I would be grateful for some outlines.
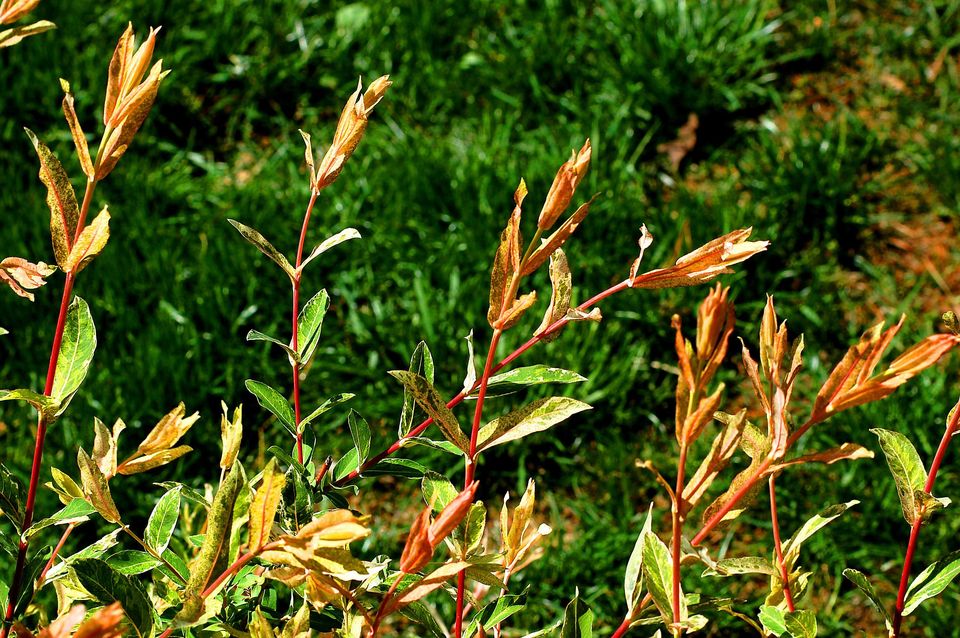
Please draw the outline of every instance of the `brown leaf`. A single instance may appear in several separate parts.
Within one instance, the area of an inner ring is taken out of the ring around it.
[[[34,10],[38,5],[40,0],[6,0],[0,4],[0,24],[8,24],[16,21]]]
[[[516,325],[520,320],[525,312],[536,302],[537,296],[537,292],[533,291],[517,298],[494,327],[504,331],[509,329]]]
[[[640,288],[663,288],[695,285],[707,282],[722,274],[731,272],[730,266],[740,263],[761,252],[766,251],[769,241],[747,241],[753,228],[747,228],[732,232],[711,241],[677,260],[673,267],[653,270],[639,275],[630,280],[631,287]]]
[[[629,278],[631,281],[636,278],[646,249],[652,244],[654,239],[653,235],[649,233],[644,223],[640,229],[640,236],[638,243],[640,250],[638,258],[632,263]]]
[[[733,455],[738,448],[744,427],[746,410],[741,410],[737,415],[718,413],[714,416],[723,422],[724,426],[714,439],[710,450],[694,474],[687,482],[682,493],[682,514],[684,515],[697,504],[715,479],[717,475],[727,467]]]
[[[417,573],[429,563],[433,555],[433,547],[429,540],[429,531],[431,508],[427,507],[415,520],[409,532],[400,560],[400,570],[404,573],[410,574]]]
[[[39,178],[47,188],[46,202],[51,213],[51,237],[57,263],[63,268],[68,259],[75,235],[79,216],[79,208],[74,190],[64,169],[55,155],[31,130],[25,129],[36,151],[40,161]]]
[[[775,464],[771,466],[771,472],[777,472],[791,466],[812,463],[832,464],[841,460],[851,460],[873,458],[875,453],[857,444],[851,443],[845,443],[840,446],[819,452],[808,454]]]
[[[54,273],[57,269],[42,262],[35,264],[22,258],[14,257],[9,257],[0,261],[0,282],[6,283],[16,294],[34,302],[34,295],[27,291],[37,289],[46,283],[45,278]]]
[[[570,159],[561,166],[556,175],[538,219],[538,228],[542,230],[548,230],[554,225],[556,221],[568,208],[576,189],[587,171],[592,153],[591,140],[587,139],[579,152],[572,152]]]
[[[125,634],[124,628],[120,624],[126,615],[119,602],[115,602],[98,610],[79,626],[72,638],[119,638]]]
[[[505,229],[501,233],[500,241],[491,271],[490,302],[487,318],[491,327],[495,327],[505,311],[513,305],[514,299],[508,297],[512,288],[519,269],[521,241],[519,227],[521,215],[521,204],[527,192],[525,184],[522,179],[515,194],[515,207]]]
[[[62,103],[62,108],[76,148],[82,171],[90,179],[94,179],[94,170],[88,146],[87,140],[83,132],[75,111],[74,101],[74,97],[71,92],[69,83],[61,78],[60,82],[65,94]]]
[[[562,249],[557,249],[550,258],[549,274],[551,282],[551,296],[550,303],[545,313],[541,324],[534,334],[539,335],[543,333],[552,325],[565,317],[570,309],[572,293],[572,276],[567,259]],[[555,340],[562,330],[563,325],[558,329],[543,335],[540,341],[547,342]]]
[[[659,153],[666,154],[670,163],[673,172],[677,172],[684,157],[695,147],[697,139],[696,133],[699,123],[698,116],[694,113],[690,113],[686,122],[678,131],[677,138],[669,142],[663,143],[656,146]]]
[[[405,589],[389,601],[384,608],[384,616],[393,613],[406,606],[423,598],[440,587],[451,578],[468,567],[470,563],[462,561],[457,561],[442,565],[413,585]]]
[[[735,324],[734,306],[729,300],[729,287],[723,289],[718,283],[698,308],[696,342],[696,354],[700,367],[700,386],[704,385],[710,381],[726,356],[729,338],[733,332]]]
[[[590,206],[597,197],[597,194],[587,202],[583,204],[555,231],[541,243],[529,257],[523,265],[520,276],[526,276],[538,270],[559,247],[560,249],[588,215]]]

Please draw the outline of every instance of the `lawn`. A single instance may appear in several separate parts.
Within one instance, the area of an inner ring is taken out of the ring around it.
[[[353,225],[363,237],[316,262],[303,284],[311,293],[325,286],[332,298],[318,353],[302,392],[309,405],[344,391],[372,426],[376,451],[392,443],[402,403],[401,387],[386,372],[404,368],[419,340],[428,343],[435,357],[437,386],[447,397],[460,389],[467,369],[467,334],[485,351],[490,267],[521,176],[539,203],[559,166],[589,136],[594,160],[579,192],[600,195],[568,253],[578,301],[627,276],[643,223],[656,238],[643,263],[661,266],[724,232],[749,225],[771,248],[722,280],[737,303],[737,334],[754,348],[767,292],[794,334],[805,334],[808,382],[796,392],[808,403],[842,353],[868,326],[908,314],[896,351],[939,329],[939,313],[956,307],[960,276],[956,210],[960,204],[959,1],[645,0],[331,3],[314,0],[117,0],[44,0],[34,15],[56,21],[58,28],[0,52],[0,254],[51,260],[46,207],[25,125],[51,144],[73,176],[81,175],[60,112],[60,76],[72,84],[79,114],[92,124],[101,114],[107,60],[128,19],[140,30],[163,24],[157,53],[172,70],[142,133],[93,202],[112,213],[110,246],[77,284],[97,320],[99,347],[86,384],[50,437],[45,462],[69,471],[78,446],[91,447],[93,417],[144,432],[180,401],[203,416],[187,441],[197,450],[155,480],[214,481],[207,458],[218,452],[220,402],[243,406],[248,431],[242,455],[254,467],[286,435],[243,387],[250,377],[287,389],[289,371],[278,351],[244,338],[250,328],[288,338],[289,283],[230,227],[229,218],[258,228],[288,254],[293,252],[309,190],[299,128],[321,148],[332,135],[345,94],[385,73],[394,83],[342,177],[319,197],[310,235],[316,240]],[[545,554],[516,580],[532,601],[515,625],[533,631],[558,618],[577,587],[608,634],[623,618],[622,573],[651,501],[669,524],[669,504],[641,459],[671,473],[676,362],[670,318],[675,312],[691,327],[707,287],[628,292],[603,303],[603,322],[578,324],[523,359],[576,370],[590,380],[565,391],[595,407],[556,429],[495,450],[480,467],[482,498],[493,507],[536,477],[542,519],[554,527]],[[883,402],[842,414],[803,443],[814,449],[854,441],[878,452],[878,459],[798,470],[779,481],[781,525],[791,531],[824,505],[859,498],[858,508],[808,544],[804,560],[814,573],[805,607],[819,610],[822,636],[879,635],[883,625],[841,573],[848,566],[875,574],[884,600],[892,600],[908,532],[871,426],[907,432],[925,460],[931,458],[956,394],[957,357],[952,356]],[[0,294],[0,387],[42,387],[59,295],[57,282],[38,292],[35,304]],[[365,505],[382,525],[362,551],[396,551],[420,504],[415,482],[369,479]],[[29,475],[35,416],[25,406],[1,403],[0,460],[20,477]],[[912,635],[955,636],[960,592],[955,586],[911,620]],[[919,561],[956,549],[960,520],[949,508],[925,534]],[[317,449],[339,456],[353,446],[341,409],[317,428]],[[769,523],[762,503],[729,529],[729,538],[766,548]],[[731,361],[721,371],[730,405],[745,404],[751,390]],[[457,483],[463,466],[424,447],[403,452],[433,462]],[[141,526],[152,506],[126,489],[117,502]],[[938,479],[945,496],[956,496],[960,465],[949,455]],[[747,635],[739,621],[718,619],[709,636]],[[766,583],[744,579],[736,592],[749,599]],[[508,332],[500,351],[511,352],[523,339]],[[37,507],[52,511],[56,498],[44,490]],[[368,504],[371,496],[391,497],[390,506]]]

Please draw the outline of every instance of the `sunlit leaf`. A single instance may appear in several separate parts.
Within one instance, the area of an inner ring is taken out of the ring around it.
[[[520,236],[519,226],[521,213],[520,206],[527,189],[522,179],[515,196],[516,206],[505,228],[500,237],[500,243],[497,250],[491,272],[489,303],[487,318],[491,327],[497,328],[499,321],[509,307],[513,305],[514,298],[508,298],[508,294],[513,286],[513,282],[519,270],[520,250]]]
[[[124,475],[131,475],[151,470],[169,463],[183,456],[192,451],[192,447],[185,445],[165,449],[145,455],[140,455],[126,461],[118,467],[118,473]]]
[[[913,581],[909,586],[903,614],[908,616],[925,601],[939,595],[960,573],[960,549],[945,556],[923,570]]]
[[[398,593],[385,607],[386,613],[392,613],[411,603],[420,600],[432,592],[438,589],[454,576],[468,567],[470,563],[462,561],[457,561],[442,565],[413,585]]]
[[[286,481],[284,473],[276,467],[276,460],[272,458],[264,469],[261,483],[257,490],[250,507],[248,545],[251,550],[257,550],[268,542]]]
[[[653,533],[643,535],[644,540],[642,554],[642,571],[647,589],[665,622],[673,622],[672,602],[673,598],[671,560],[667,546]],[[686,617],[686,603],[681,594],[681,612],[680,621]]]
[[[727,558],[717,561],[713,566],[709,567],[703,572],[702,576],[719,576],[723,577],[746,574],[760,574],[774,576],[779,573],[773,564],[768,560],[761,557],[738,557],[734,558]]]
[[[565,220],[563,224],[542,242],[526,261],[522,270],[522,275],[526,276],[536,271],[557,249],[561,248],[564,244],[587,216],[591,205],[596,197],[596,195],[587,202],[583,204],[569,217]]]
[[[546,310],[540,326],[534,334],[542,334],[553,324],[566,316],[571,307],[572,287],[572,276],[567,259],[562,249],[558,249],[550,256],[549,273],[552,289],[550,303]],[[542,336],[541,341],[549,342],[558,338],[562,330],[558,329]]]
[[[560,632],[560,638],[592,638],[594,614],[587,604],[580,599],[579,591],[577,591],[574,598],[565,608],[563,617],[563,621]]]
[[[361,463],[365,461],[369,455],[371,444],[371,435],[370,428],[365,419],[352,408],[348,414],[348,426]]]
[[[421,488],[426,505],[430,506],[435,513],[439,513],[458,495],[459,491],[447,478],[434,472],[427,472],[423,477],[421,484]]]
[[[490,377],[487,386],[487,397],[510,393],[527,387],[548,384],[568,384],[584,382],[588,379],[573,371],[538,364],[513,369]],[[470,396],[474,398],[478,392],[474,391]]]
[[[652,532],[652,523],[651,519],[653,506],[651,502],[647,515],[627,564],[624,577],[624,594],[628,610],[633,610],[639,602],[644,589],[643,573],[642,569],[643,557],[644,537]]]
[[[80,297],[75,297],[69,306],[58,358],[51,396],[59,404],[55,416],[62,414],[85,378],[91,363],[97,344],[96,332],[88,304]]]
[[[24,513],[24,500],[25,492],[20,482],[4,465],[0,464],[0,510],[14,525],[18,529],[22,528]]]
[[[299,276],[310,262],[323,253],[340,244],[347,241],[361,238],[360,232],[353,228],[347,228],[324,240],[313,249],[296,270]]]
[[[112,497],[107,480],[97,465],[81,447],[78,451],[78,465],[80,470],[81,484],[86,499],[106,521],[113,523],[120,523],[121,517]]]
[[[42,262],[34,263],[19,257],[8,257],[0,260],[0,283],[6,283],[14,293],[30,301],[34,301],[34,294],[28,291],[37,289],[46,284],[45,279],[56,271],[56,267],[48,265]],[[2,334],[7,334],[6,330],[3,330]]]
[[[89,520],[89,516],[97,511],[95,508],[85,500],[79,498],[73,500],[53,515],[40,521],[34,522],[24,535],[28,540],[41,531],[52,526],[62,525],[77,524]],[[4,506],[4,514],[7,510]]]
[[[321,290],[305,304],[299,315],[298,324],[298,331],[297,350],[299,357],[298,361],[303,365],[307,364],[312,357],[319,343],[322,323],[330,303],[329,297],[326,290]]]
[[[903,434],[879,428],[872,428],[871,432],[878,436],[881,448],[886,458],[888,466],[893,476],[900,501],[903,515],[907,523],[912,525],[920,514],[915,495],[915,490],[922,490],[926,481],[926,473],[919,455],[911,442]]]
[[[158,501],[150,515],[144,535],[144,539],[147,545],[157,553],[162,555],[169,544],[180,513],[181,491],[180,487],[175,487],[164,494]]]
[[[0,401],[22,401],[31,405],[46,419],[52,419],[59,409],[59,404],[54,398],[30,390],[22,389],[17,389],[13,390],[0,390]]]
[[[66,272],[80,273],[105,247],[110,235],[109,225],[110,215],[106,206],[102,210],[89,225],[84,228],[75,242],[63,267]]]
[[[299,354],[295,351],[287,344],[277,339],[256,330],[250,330],[246,336],[246,341],[263,341],[271,343],[278,346],[284,350],[292,361],[299,363]]]
[[[356,395],[349,393],[341,393],[331,397],[308,415],[301,420],[300,426],[299,430],[302,432],[317,419],[334,407],[352,399]]]
[[[860,503],[858,500],[852,500],[845,503],[829,506],[805,522],[795,534],[784,542],[782,549],[785,562],[791,566],[796,562],[802,544],[825,526],[835,520],[850,508]]]
[[[538,400],[491,421],[480,429],[478,436],[478,451],[522,438],[530,434],[543,431],[579,413],[592,408],[587,404],[568,397],[551,397]]]
[[[12,46],[18,43],[27,37],[45,32],[56,28],[55,24],[46,20],[41,20],[30,24],[11,28],[4,30],[0,30],[0,48]]]
[[[146,552],[134,550],[121,550],[106,559],[107,564],[121,574],[131,576],[141,574],[161,566],[162,562]]]
[[[74,97],[71,91],[69,83],[65,80],[61,78],[60,83],[65,94],[62,103],[62,109],[67,122],[70,129],[81,167],[88,180],[94,178],[94,169],[88,147],[87,139],[84,134],[75,111]]]
[[[223,413],[221,419],[221,437],[222,449],[220,463],[221,469],[225,470],[232,466],[236,459],[238,454],[243,432],[242,415],[242,404],[235,409],[233,415],[232,419],[228,418],[226,404],[221,402]]]

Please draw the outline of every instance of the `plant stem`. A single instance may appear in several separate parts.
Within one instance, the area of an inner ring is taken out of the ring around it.
[[[783,592],[788,608],[790,612],[796,612],[795,605],[790,585],[789,575],[782,548],[776,500],[775,476],[771,475],[768,481],[769,486],[770,508],[772,526],[775,549],[781,575]]]
[[[488,382],[493,370],[493,363],[499,341],[502,335],[502,329],[495,328],[492,335],[482,375],[479,381],[479,387],[471,430],[469,452],[466,463],[465,472],[464,489],[470,486],[474,480],[477,457],[478,436],[487,389]],[[461,571],[458,575],[457,584],[457,596],[455,626],[454,638],[461,638],[465,593],[465,571]]]
[[[399,576],[390,587],[386,593],[379,606],[376,616],[371,624],[371,628],[368,634],[369,638],[375,638],[380,626],[386,607],[391,600],[397,589],[400,583],[401,579]]]
[[[763,461],[751,478],[738,490],[731,497],[703,526],[690,542],[694,546],[700,545],[710,533],[734,507],[741,500],[753,489],[757,482],[769,468],[773,461],[770,457]]]
[[[892,622],[892,637],[897,638],[900,633],[905,605],[905,601],[908,588],[911,565],[918,542],[919,534],[923,521],[923,517],[919,512],[911,528],[911,533],[909,538],[899,585],[898,594]],[[958,401],[948,422],[928,474],[924,489],[927,494],[931,494],[934,486],[937,474],[945,456],[950,441],[957,431],[960,414],[960,401]]]
[[[303,436],[300,430],[301,413],[300,390],[300,362],[292,359],[293,396],[295,420],[297,459],[300,464],[304,462],[303,447]],[[292,282],[292,348],[296,353],[299,347],[298,340],[299,303],[301,275],[298,271]],[[319,190],[313,188],[304,216],[298,245],[295,268],[299,269],[301,265],[309,223]]]
[[[39,482],[47,425],[46,419],[42,415],[38,415],[38,423],[30,479],[22,524],[15,571],[9,590],[8,603],[3,625],[0,629],[0,638],[5,638],[8,626],[12,623],[16,604],[22,586],[28,551],[28,542],[24,535],[33,523],[35,503]],[[68,309],[71,301],[75,277],[74,272],[68,272],[66,277],[45,380],[44,395],[50,396],[53,389]],[[95,180],[88,180],[78,218],[76,231],[69,245],[73,246],[82,231],[97,183]]]
[[[681,619],[681,552],[682,530],[684,519],[682,498],[685,476],[685,468],[687,456],[687,442],[681,442],[676,481],[672,528],[672,607],[674,624],[680,625]],[[682,634],[684,629],[680,628],[677,635]]]
[[[51,556],[41,572],[36,582],[35,589],[39,589],[44,582],[46,575],[53,566],[58,555],[70,535],[77,524],[75,523],[69,523],[54,549]]]
[[[629,630],[633,620],[632,615],[628,615],[610,638],[620,638],[626,634]]]
[[[358,469],[339,480],[332,483],[333,487],[340,487],[360,477],[362,473],[398,451],[403,447],[407,438],[418,436],[433,423],[433,418],[427,418],[408,433],[407,437],[399,439],[390,446],[378,454],[370,458]],[[566,318],[561,318],[536,335],[532,337],[509,355],[492,367],[491,374],[495,374],[511,363],[541,341],[545,336],[554,332],[570,321]],[[627,288],[629,280],[624,280],[590,298],[578,306],[577,310],[584,312],[588,311],[591,307],[610,296]],[[471,388],[463,390],[447,402],[446,406],[451,409],[461,403],[468,395],[479,387],[481,380],[477,380]]]

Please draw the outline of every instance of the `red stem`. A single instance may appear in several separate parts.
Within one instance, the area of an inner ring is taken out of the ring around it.
[[[51,556],[41,572],[37,580],[36,589],[39,589],[42,585],[48,572],[54,565],[56,559],[72,532],[76,526],[76,523],[69,523],[59,541],[55,547]]]
[[[42,463],[47,424],[42,415],[38,415],[38,423],[28,491],[25,505],[16,565],[9,592],[7,608],[3,625],[0,629],[0,638],[5,638],[8,626],[12,623],[16,604],[23,582],[29,544],[23,534],[33,523],[35,503]],[[68,272],[65,278],[64,287],[45,380],[44,395],[50,396],[55,382],[56,370],[68,310],[72,297],[75,276],[74,272]],[[73,240],[68,242],[68,248],[73,246],[82,231],[96,185],[97,181],[88,181],[86,187]]]
[[[502,332],[500,328],[494,328],[482,375],[479,382],[479,388],[471,431],[469,453],[466,463],[464,489],[470,486],[474,480],[477,455],[478,436],[487,389],[488,382],[493,370],[493,362]],[[464,611],[465,593],[465,571],[461,571],[458,575],[457,584],[457,596],[454,638],[461,638]]]
[[[681,621],[681,550],[682,530],[684,519],[682,512],[682,494],[684,489],[685,469],[687,454],[687,444],[681,443],[675,492],[675,499],[673,515],[672,536],[672,584],[673,588],[672,607],[674,623],[678,625]]]
[[[772,459],[767,458],[758,468],[752,477],[706,522],[691,542],[693,546],[699,545],[704,541],[706,537],[723,519],[733,508],[737,503],[741,500],[752,490],[756,483],[769,468],[772,463]]]
[[[892,637],[897,638],[900,632],[908,587],[911,565],[918,542],[919,534],[923,521],[922,515],[918,514],[911,528],[911,533],[909,538],[899,585],[897,600],[894,612]],[[960,401],[953,407],[953,413],[947,425],[933,461],[923,490],[928,494],[932,492],[937,474],[945,456],[950,440],[956,432],[960,418]]]
[[[364,471],[376,465],[384,459],[394,454],[402,448],[406,438],[418,436],[430,426],[433,422],[432,418],[428,418],[412,429],[404,439],[399,439],[390,446],[378,454],[370,458],[358,469],[339,480],[332,483],[333,487],[340,487],[360,477]],[[546,336],[556,331],[570,321],[565,318],[561,318],[536,335],[535,335],[509,355],[491,368],[491,375],[495,374],[511,363],[541,341]],[[590,307],[612,295],[629,287],[628,280],[624,280],[592,297],[577,307],[579,311],[586,312]],[[447,407],[452,409],[464,400],[468,395],[479,387],[481,380],[477,380],[469,390],[463,390],[446,403]]]
[[[303,449],[303,436],[300,431],[301,413],[300,390],[300,363],[293,360],[292,365],[293,389],[293,400],[294,404],[297,456],[298,462],[302,465],[304,460]],[[300,270],[309,223],[314,205],[319,194],[319,190],[313,189],[304,216],[298,245],[295,268]],[[295,353],[298,349],[298,322],[301,275],[298,271],[292,283],[293,290],[292,297],[292,347]]]
[[[629,630],[632,622],[633,621],[632,616],[628,615],[610,638],[620,638],[626,634]]]
[[[789,574],[783,553],[778,518],[776,499],[775,476],[770,476],[769,481],[770,509],[775,549],[781,574],[783,591],[784,595],[786,601],[790,612],[796,612],[795,605],[789,581]]]

